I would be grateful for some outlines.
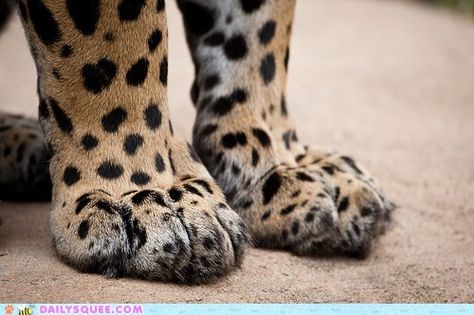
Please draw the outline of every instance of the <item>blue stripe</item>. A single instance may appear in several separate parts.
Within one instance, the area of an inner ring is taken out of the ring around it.
[[[135,306],[143,312],[139,313],[120,313],[115,310],[123,310],[124,304],[20,304],[0,304],[0,315],[16,315],[24,314],[29,315],[81,315],[85,314],[94,315],[110,314],[131,315],[212,315],[273,315],[328,315],[345,314],[356,315],[416,315],[420,314],[427,315],[474,315],[474,304],[134,304],[126,305],[131,307]],[[90,311],[99,309],[93,306],[107,306],[110,311],[109,313],[102,313]],[[66,309],[71,310],[74,305],[77,311],[68,313]],[[9,314],[7,310],[10,305],[13,307],[13,312]],[[32,311],[24,313],[25,307],[29,307]]]

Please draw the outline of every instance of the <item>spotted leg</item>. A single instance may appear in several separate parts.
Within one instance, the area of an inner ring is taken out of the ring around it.
[[[292,27],[295,1],[209,0],[178,0],[186,29],[187,37],[197,74],[190,94],[198,112],[194,128],[194,145],[205,164],[224,191],[230,204],[241,216],[248,225],[257,244],[261,246],[283,248],[302,254],[316,254],[324,252],[363,255],[367,253],[376,236],[382,213],[388,213],[386,207],[390,207],[376,185],[354,171],[342,158],[327,159],[328,165],[340,166],[337,172],[328,172],[325,164],[308,162],[312,155],[298,140],[293,123],[289,117],[285,94],[286,79],[289,56],[289,43]],[[308,158],[300,158],[304,153]]]

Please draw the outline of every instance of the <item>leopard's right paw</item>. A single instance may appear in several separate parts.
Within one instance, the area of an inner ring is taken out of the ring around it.
[[[244,223],[237,214],[226,205],[215,184],[204,179],[188,178],[168,189],[149,189],[129,192],[119,199],[114,198],[104,191],[97,191],[82,195],[74,204],[57,213],[52,219],[55,248],[66,261],[84,271],[102,273],[111,276],[131,276],[149,279],[190,283],[198,283],[207,282],[226,273],[240,264],[249,240]]]
[[[339,218],[336,232],[328,239],[313,243],[311,250],[315,253],[343,253],[348,255],[362,258],[368,255],[377,237],[384,232],[390,221],[395,206],[385,195],[382,189],[364,168],[349,156],[325,152],[311,148],[306,148],[306,153],[297,157],[298,163],[312,173],[324,173],[327,180],[335,189],[334,202],[337,208]]]

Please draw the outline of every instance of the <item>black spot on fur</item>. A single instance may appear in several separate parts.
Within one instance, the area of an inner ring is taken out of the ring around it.
[[[127,84],[131,86],[138,86],[142,84],[145,80],[148,74],[149,63],[148,59],[144,58],[140,58],[135,64],[133,64],[127,72],[126,77]]]
[[[263,25],[258,34],[259,38],[261,44],[265,45],[269,44],[274,37],[275,36],[276,28],[276,22],[272,20],[269,20]]]
[[[197,103],[199,97],[200,91],[200,89],[198,85],[196,80],[194,80],[191,89],[191,94],[190,92],[191,98],[191,99],[194,105]]]
[[[85,134],[87,135],[84,135],[81,141],[82,144],[85,150],[89,150],[88,151],[93,149],[97,146],[99,142],[97,138],[94,136],[90,134]]]
[[[159,77],[160,82],[165,86],[167,86],[168,76],[168,61],[167,57],[164,57],[160,64]]]
[[[307,214],[305,218],[305,222],[310,223],[314,220],[314,213],[310,212],[308,213]]]
[[[204,237],[204,238],[202,243],[204,247],[208,250],[210,250],[215,247],[216,244],[214,239],[210,237]]]
[[[263,80],[265,84],[268,84],[272,82],[275,76],[276,70],[276,65],[274,56],[271,52],[270,54],[268,54],[262,59],[260,67],[260,73]]]
[[[175,202],[177,202],[181,200],[182,196],[182,191],[174,187],[168,191],[168,193],[171,199]]]
[[[153,201],[157,204],[163,207],[168,207],[164,200],[162,195],[160,193],[156,192],[153,195]]]
[[[171,120],[167,121],[169,122],[169,128],[171,135],[174,135],[174,130],[172,125]]]
[[[255,168],[258,165],[260,157],[259,156],[258,152],[254,149],[252,151],[252,164]]]
[[[84,82],[85,88],[95,94],[99,93],[110,85],[115,77],[117,72],[117,66],[111,61],[105,58],[99,60],[97,64],[87,64],[83,66],[82,70],[82,74]]]
[[[164,161],[162,157],[158,152],[155,157],[155,166],[157,171],[160,172],[160,173],[165,171],[165,165]]]
[[[274,172],[265,182],[262,189],[263,199],[263,204],[265,205],[269,203],[277,193],[278,192],[280,188],[282,183],[282,179],[280,175],[276,172]]]
[[[113,42],[115,39],[115,34],[111,32],[108,32],[103,35],[104,40],[106,40],[108,42]]]
[[[202,180],[197,179],[199,180],[194,180],[194,184],[195,183],[199,185],[205,189],[209,194],[213,194],[213,192],[210,186],[206,181]]]
[[[138,134],[131,134],[126,137],[124,143],[124,149],[126,153],[130,155],[134,155],[137,151],[139,147],[143,144],[144,140],[142,136]]]
[[[271,210],[268,210],[266,211],[262,214],[261,219],[263,221],[267,220],[270,216],[271,214]]]
[[[338,209],[338,213],[343,212],[348,209],[350,202],[349,203],[349,199],[346,195],[346,197],[343,197],[339,204]]]
[[[202,128],[200,135],[201,139],[202,139],[211,135],[218,129],[218,126],[214,124],[209,124]]]
[[[176,171],[173,160],[171,148],[168,151],[168,161],[169,159],[171,169],[173,174],[177,173],[176,172]]]
[[[351,226],[352,226],[353,229],[357,236],[360,236],[361,232],[361,231],[359,227],[356,222],[352,222]]]
[[[339,198],[340,194],[340,189],[337,185],[335,188],[335,190],[334,201],[337,202]]]
[[[288,69],[288,67],[290,54],[289,46],[286,50],[284,58],[284,65],[286,72]]]
[[[269,136],[264,130],[257,128],[253,128],[252,131],[254,135],[259,141],[263,147],[265,147],[271,145],[271,140]]]
[[[147,127],[152,130],[155,130],[160,127],[162,120],[162,114],[160,110],[159,109],[158,105],[152,103],[145,109],[144,113],[144,117]]]
[[[69,45],[64,45],[61,50],[60,56],[63,58],[66,58],[71,56],[73,52],[73,51],[72,47]]]
[[[238,145],[242,145],[242,146],[247,144],[247,138],[245,134],[241,132],[233,134],[234,133],[228,133],[223,136],[221,140],[221,144],[226,148],[230,149],[235,147]]]
[[[188,32],[195,36],[201,36],[207,33],[214,27],[215,21],[214,17],[214,13],[207,8],[199,4],[193,2],[187,1],[178,1],[178,5],[180,9],[183,16],[184,23]]]
[[[334,174],[335,170],[332,166],[323,166],[322,168],[327,174],[332,175]]]
[[[164,10],[165,8],[165,0],[157,0],[156,4],[156,8],[157,12],[160,12]]]
[[[149,50],[150,52],[154,52],[162,40],[162,33],[159,29],[155,29],[148,39],[148,44]]]
[[[282,215],[287,215],[292,212],[296,208],[296,204],[291,204],[293,205],[290,205],[282,209],[280,213]]]
[[[357,174],[362,175],[363,173],[360,169],[356,164],[354,160],[350,157],[346,156],[341,156],[341,159],[353,169]]]
[[[246,102],[247,98],[247,92],[243,89],[237,87],[230,95],[221,97],[217,99],[214,103],[212,107],[213,112],[220,116],[226,115],[228,113],[233,109],[236,104],[240,104]]]
[[[259,9],[265,2],[265,0],[240,0],[241,6],[242,6],[242,10],[247,14],[250,14]]]
[[[211,34],[204,39],[204,44],[205,44],[212,47],[219,46],[223,44],[225,40],[225,37],[223,33],[221,32],[215,32]]]
[[[183,187],[189,192],[198,196],[203,197],[205,196],[198,190],[198,189],[193,186],[189,184],[184,184]]]
[[[286,104],[286,100],[284,95],[282,95],[280,104],[280,108],[282,115],[286,117],[287,116],[288,116],[287,106]]]
[[[89,224],[88,220],[85,220],[81,222],[78,228],[78,235],[80,239],[83,239],[87,237],[89,229]]]
[[[145,200],[147,200],[150,196],[154,194],[155,192],[151,190],[142,190],[134,195],[131,199],[132,203],[137,206],[141,206]]]
[[[295,130],[292,131],[291,139],[293,142],[297,142],[298,140],[298,138]]]
[[[219,75],[215,74],[207,77],[204,82],[204,90],[208,91],[213,89],[215,87],[220,83],[220,79]]]
[[[241,174],[241,169],[235,164],[233,164],[231,169],[233,174],[236,176],[237,176]]]
[[[57,123],[59,128],[65,133],[71,133],[73,130],[73,125],[71,120],[68,116],[58,104],[57,101],[51,98],[50,100],[50,104],[53,114],[54,117]]]
[[[253,204],[254,203],[253,200],[249,199],[249,200],[244,201],[241,206],[242,209],[246,210],[250,208]],[[238,209],[238,206],[237,207]]]
[[[28,0],[27,3],[29,14],[35,31],[40,40],[47,46],[51,45],[55,43],[61,39],[61,34],[58,23],[54,18],[51,12],[44,4],[42,0]]]
[[[224,45],[224,52],[227,58],[231,60],[236,60],[244,58],[247,54],[248,53],[248,49],[246,41],[243,35],[239,34],[235,35],[229,39],[228,39]]]
[[[361,216],[365,217],[371,215],[374,211],[369,207],[362,207],[361,212]]]
[[[114,211],[110,202],[105,200],[98,200],[95,205],[97,209],[104,211],[110,214],[113,214],[114,212]]]
[[[122,194],[121,197],[124,197],[132,194],[137,192],[137,190],[132,190],[128,191]]]
[[[88,194],[86,194],[78,198],[77,203],[76,210],[75,208],[75,213],[78,214],[87,206],[88,206],[91,201],[91,200],[88,196]]]
[[[292,225],[291,230],[293,234],[293,235],[297,235],[299,231],[300,226],[298,221],[294,221]]]
[[[174,246],[172,243],[165,243],[163,246],[163,251],[167,253],[171,253],[174,252],[175,247]]]
[[[75,167],[69,166],[65,169],[64,173],[63,178],[64,183],[68,186],[72,186],[73,185],[79,181],[81,177],[80,175],[80,171]]]
[[[110,112],[102,118],[102,126],[104,130],[105,131],[111,133],[117,132],[120,126],[127,118],[127,114],[126,110],[120,107],[117,107]]]
[[[302,181],[310,182],[314,182],[314,179],[310,176],[307,174],[303,172],[298,172],[297,174],[297,178]]]
[[[213,99],[213,97],[211,96],[206,96],[197,104],[197,108],[201,110],[203,110],[208,107],[211,103]]]
[[[122,0],[118,7],[120,21],[132,21],[137,20],[143,7],[144,7],[146,1],[144,0]]]
[[[105,179],[111,180],[119,178],[123,173],[124,171],[123,167],[121,165],[114,163],[110,161],[105,161],[107,162],[103,162],[98,168],[97,171],[98,175]]]
[[[301,194],[301,190],[297,189],[299,190],[294,191],[291,196],[291,198],[295,198],[299,196]]]
[[[41,119],[45,119],[49,118],[49,112],[47,102],[43,99],[41,99],[39,105],[39,118]]]
[[[85,35],[91,35],[95,32],[100,15],[100,0],[66,0],[66,6],[76,28],[80,31]]]
[[[131,180],[134,184],[139,185],[144,185],[148,183],[151,179],[151,177],[147,174],[145,172],[141,172],[141,171],[139,172],[134,172],[131,176]]]
[[[60,69],[54,68],[53,67],[52,74],[55,78],[59,80],[61,77],[59,70]]]

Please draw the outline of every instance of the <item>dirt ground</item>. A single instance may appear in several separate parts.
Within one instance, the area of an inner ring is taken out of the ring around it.
[[[290,112],[297,123],[300,138],[322,147],[352,154],[376,175],[388,194],[399,206],[394,215],[393,228],[381,239],[372,255],[364,261],[339,258],[302,258],[283,252],[251,249],[241,269],[213,284],[193,287],[149,282],[131,279],[109,279],[96,275],[81,274],[58,261],[51,247],[48,225],[48,204],[0,203],[0,302],[8,302],[210,302],[415,302],[474,302],[474,101],[474,21],[468,18],[408,2],[365,0],[355,1],[333,0],[299,0],[294,28],[289,84]],[[36,104],[34,67],[17,17],[0,39],[0,109],[35,115]],[[190,138],[193,112],[188,93],[192,78],[192,68],[183,35],[180,18],[173,1],[168,1],[170,26],[170,100],[175,129]]]

